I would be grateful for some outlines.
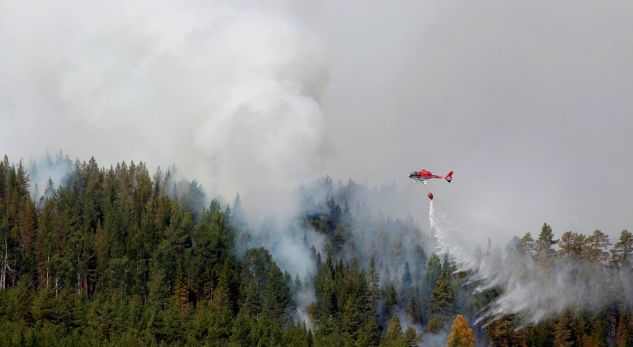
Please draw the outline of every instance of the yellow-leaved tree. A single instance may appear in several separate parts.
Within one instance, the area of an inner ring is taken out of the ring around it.
[[[475,347],[475,341],[474,337],[473,330],[469,327],[467,319],[461,315],[457,315],[451,327],[450,333],[448,337],[447,343],[447,347]]]

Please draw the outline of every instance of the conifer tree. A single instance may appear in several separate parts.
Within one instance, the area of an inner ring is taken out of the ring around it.
[[[378,272],[376,268],[375,259],[373,256],[370,261],[369,268],[367,276],[368,287],[370,295],[370,303],[373,308],[378,302],[380,295],[380,277]]]
[[[469,327],[468,322],[464,316],[458,314],[455,319],[451,327],[447,342],[447,347],[475,347],[475,341],[474,337],[473,330]]]
[[[397,314],[393,314],[385,334],[381,342],[380,347],[407,347],[408,345],[402,333],[402,330],[399,318],[398,318]]]
[[[555,325],[554,338],[554,345],[564,347],[569,346],[573,346],[574,342],[572,338],[572,331],[570,328],[570,320],[568,314],[563,314],[557,321]]]
[[[532,237],[531,233],[527,232],[523,237],[518,240],[516,247],[519,254],[530,257],[534,256],[535,250],[535,242],[533,238]]]
[[[611,245],[608,236],[599,230],[595,230],[590,236],[586,238],[585,242],[584,253],[586,259],[592,262],[601,263],[607,263],[609,253],[607,252],[607,248]]]
[[[610,264],[617,268],[631,269],[632,262],[633,258],[633,235],[627,230],[623,230],[620,235],[619,239],[614,245],[611,252]]]
[[[540,264],[543,265],[548,263],[555,253],[553,246],[559,242],[554,239],[554,235],[552,229],[548,224],[544,223],[538,238],[536,241],[536,246],[537,258]]]

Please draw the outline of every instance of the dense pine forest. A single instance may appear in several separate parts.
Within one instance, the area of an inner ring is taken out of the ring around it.
[[[305,190],[293,234],[305,242],[315,271],[304,274],[289,274],[260,239],[275,233],[251,233],[237,199],[231,204],[207,200],[200,184],[173,178],[170,171],[151,173],[143,163],[121,163],[103,169],[95,160],[71,162],[62,157],[55,159],[70,169],[60,182],[49,181],[43,186],[35,186],[28,177],[36,172],[5,157],[0,164],[0,345],[30,346],[139,345],[276,346],[475,346],[551,346],[633,346],[633,318],[627,298],[617,290],[610,302],[594,310],[573,310],[535,324],[524,324],[519,316],[507,315],[474,324],[478,317],[500,293],[499,287],[476,292],[477,283],[469,280],[469,273],[460,272],[449,256],[423,251],[427,240],[414,220],[394,218],[372,211],[363,200],[371,195],[371,191],[352,182],[341,184],[326,178],[316,183],[320,195]],[[633,253],[633,236],[626,229],[613,244],[601,230],[588,235],[565,231],[558,240],[547,223],[535,237],[528,233],[508,244],[512,251],[531,258],[546,269],[556,259],[583,260],[629,274]]]

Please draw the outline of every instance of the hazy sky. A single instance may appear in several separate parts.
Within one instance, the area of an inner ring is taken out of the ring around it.
[[[510,233],[538,231],[544,221],[551,222],[558,234],[568,229],[586,233],[600,227],[613,234],[633,225],[633,156],[633,3],[623,1],[395,1],[387,8],[382,1],[365,1],[347,5],[326,7],[319,15],[318,25],[330,46],[330,83],[324,99],[324,112],[334,155],[328,162],[331,172],[377,183],[394,179],[399,186],[420,190],[407,182],[408,170],[423,167],[444,174],[450,169],[455,171],[455,180],[449,185],[437,182],[434,186],[438,203],[450,206],[453,213],[473,218],[474,222],[500,230],[511,228]]]
[[[370,184],[394,183],[408,195],[402,200],[426,210],[425,189],[407,180],[408,172],[424,167],[440,174],[455,170],[454,183],[435,182],[430,186],[440,206],[484,229],[509,235],[538,231],[544,221],[550,222],[558,234],[569,229],[585,233],[600,228],[613,235],[633,226],[633,138],[633,1],[419,1],[274,1],[265,6],[246,1],[140,1],[130,5],[124,1],[92,2],[67,0],[57,2],[0,0],[0,151],[15,157],[36,157],[45,149],[86,157],[93,154],[103,163],[134,159],[166,166],[173,162],[223,195],[242,191],[260,206],[270,206],[270,195],[280,202],[302,180],[326,174]]]

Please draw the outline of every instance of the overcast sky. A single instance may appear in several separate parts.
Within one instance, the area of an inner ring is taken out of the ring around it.
[[[364,8],[353,4],[325,8],[318,23],[330,45],[330,82],[324,101],[328,132],[335,154],[329,162],[330,171],[372,182],[395,180],[399,186],[420,190],[406,182],[406,171],[422,167],[444,174],[450,169],[455,171],[455,181],[449,186],[438,181],[434,186],[438,202],[451,207],[453,213],[472,217],[475,221],[496,229],[512,228],[511,233],[538,231],[544,221],[551,222],[559,234],[568,229],[588,233],[600,227],[613,234],[633,225],[633,103],[633,2],[618,1],[396,1],[388,8],[380,1],[363,1]]]
[[[239,189],[264,206],[269,195],[321,174],[373,185],[396,182],[413,214],[426,209],[425,188],[407,180],[410,170],[425,168],[440,174],[455,170],[454,183],[434,182],[427,187],[435,193],[437,202],[455,216],[505,236],[538,231],[545,220],[559,233],[569,229],[587,233],[599,227],[613,236],[633,224],[633,1],[439,1],[277,1],[265,6],[246,1],[170,2],[140,1],[130,5],[123,1],[94,2],[74,1],[57,2],[0,0],[0,151],[14,157],[36,157],[47,149],[85,158],[94,154],[101,163],[134,159],[167,166],[173,161],[207,186],[229,195]]]

